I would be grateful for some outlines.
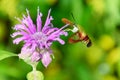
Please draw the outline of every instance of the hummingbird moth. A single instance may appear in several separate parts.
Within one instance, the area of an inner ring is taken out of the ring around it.
[[[66,24],[68,24],[74,28],[72,29],[68,29],[68,31],[72,31],[74,33],[69,39],[69,43],[71,43],[84,42],[88,48],[89,47],[93,44],[92,43],[91,40],[86,33],[82,30],[81,26],[76,24],[69,20],[65,18],[62,18],[62,22]]]

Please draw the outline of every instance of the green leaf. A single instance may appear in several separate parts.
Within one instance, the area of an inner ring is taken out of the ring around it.
[[[18,55],[16,54],[11,52],[0,50],[0,60],[2,60],[9,57],[16,56]]]
[[[27,74],[27,79],[30,80],[44,80],[44,74],[43,76],[42,72],[38,71],[32,71]]]

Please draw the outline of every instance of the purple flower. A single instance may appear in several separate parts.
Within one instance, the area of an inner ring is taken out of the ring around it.
[[[52,49],[51,51],[50,47],[52,43],[52,42],[57,41],[62,44],[66,43],[61,39],[60,38],[61,35],[63,35],[67,36],[67,31],[66,33],[63,29],[69,25],[66,25],[59,29],[60,28],[54,28],[52,22],[51,24],[51,20],[53,20],[52,16],[50,16],[51,8],[48,12],[48,15],[46,19],[46,21],[43,27],[42,28],[42,23],[41,16],[42,18],[42,13],[39,12],[39,7],[38,10],[37,17],[36,22],[36,26],[33,22],[31,18],[28,10],[26,10],[27,12],[27,16],[23,15],[23,19],[22,20],[18,18],[17,19],[20,23],[21,24],[16,24],[14,28],[13,29],[17,32],[14,32],[11,36],[14,38],[13,43],[16,44],[20,44],[18,43],[23,42],[24,44],[21,50],[21,54],[20,52],[19,56],[22,60],[23,59],[29,58],[31,61],[32,62],[37,62],[41,60],[44,66],[47,67],[52,60],[51,57],[52,53]]]

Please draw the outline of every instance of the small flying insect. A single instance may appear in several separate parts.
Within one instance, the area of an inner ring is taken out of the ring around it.
[[[93,44],[92,43],[89,37],[88,36],[83,30],[81,26],[76,24],[65,18],[62,18],[62,22],[66,24],[68,24],[74,28],[72,29],[67,29],[67,31],[72,31],[74,33],[69,39],[69,43],[71,43],[84,42],[85,43],[87,47],[89,47]]]

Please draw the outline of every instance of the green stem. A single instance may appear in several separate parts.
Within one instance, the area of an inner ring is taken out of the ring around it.
[[[34,77],[34,80],[37,80],[36,71],[36,66],[38,65],[35,64],[33,65],[32,65]]]
[[[32,67],[32,71],[27,74],[27,79],[30,80],[44,80],[44,74],[43,76],[42,72],[36,70],[37,64],[39,63],[29,63]]]

